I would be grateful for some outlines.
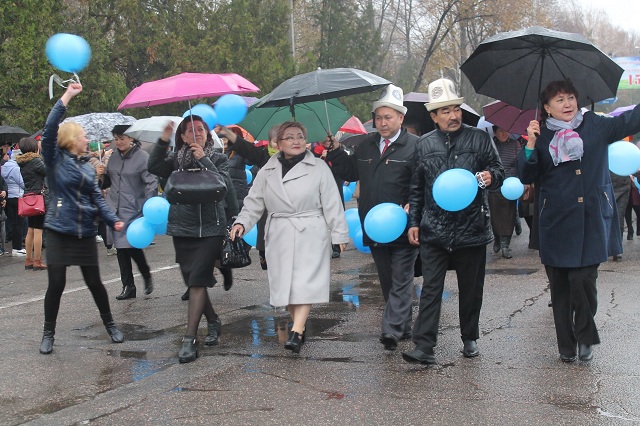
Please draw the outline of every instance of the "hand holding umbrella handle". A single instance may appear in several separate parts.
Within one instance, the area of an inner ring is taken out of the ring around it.
[[[163,132],[160,138],[162,140],[165,142],[170,142],[174,129],[175,125],[174,121],[169,120],[163,130]]]
[[[540,134],[540,123],[536,120],[531,120],[527,129],[528,139],[526,146],[527,148],[531,149],[535,148],[536,141]]]
[[[329,151],[337,150],[340,146],[340,144],[335,138],[329,131],[327,131],[327,135],[323,144],[325,148]]]
[[[231,144],[235,143],[237,139],[237,134],[232,131],[228,128],[224,126],[216,125],[214,129],[214,132],[219,136],[226,137]]]

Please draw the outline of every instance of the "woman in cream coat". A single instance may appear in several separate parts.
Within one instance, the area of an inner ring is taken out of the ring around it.
[[[314,157],[312,153],[306,150],[306,130],[300,123],[286,122],[280,126],[277,137],[280,153],[272,156],[258,174],[231,231],[231,239],[243,235],[255,225],[265,210],[268,214],[265,230],[265,238],[271,306],[286,306],[293,320],[293,327],[284,348],[298,354],[305,339],[305,324],[313,303],[328,303],[330,284],[330,258],[331,244],[339,244],[342,252],[349,240],[348,229],[341,200],[332,173],[324,161]]]

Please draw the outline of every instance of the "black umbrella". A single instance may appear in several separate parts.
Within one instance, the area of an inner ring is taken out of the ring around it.
[[[584,37],[578,34],[555,31],[540,27],[532,27],[521,30],[499,33],[482,42],[462,65],[461,70],[469,79],[477,93],[483,94],[501,100],[522,110],[536,108],[541,88],[552,81],[570,79],[579,93],[578,104],[583,105],[600,101],[615,96],[623,69]]]
[[[0,126],[0,145],[13,145],[19,142],[20,139],[26,136],[29,136],[30,133],[19,127],[9,126]]]
[[[420,135],[425,134],[435,129],[435,125],[428,112],[424,104],[429,101],[429,96],[427,93],[411,92],[404,95],[403,104],[408,109],[403,122],[408,126],[414,126]],[[462,119],[463,123],[472,126],[476,126],[481,116],[468,105],[464,103],[461,105],[462,113]]]
[[[256,107],[284,106],[345,96],[374,91],[393,83],[385,79],[365,71],[352,68],[336,68],[332,69],[320,69],[307,73],[295,76],[285,81],[256,103]]]

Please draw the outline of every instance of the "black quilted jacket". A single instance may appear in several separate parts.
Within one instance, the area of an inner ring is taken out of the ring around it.
[[[492,176],[492,184],[487,189],[493,190],[500,187],[504,179],[504,170],[494,144],[486,132],[464,125],[461,129],[453,133],[444,133],[439,130],[435,130],[421,137],[417,143],[416,160],[416,168],[411,181],[409,201],[410,205],[409,227],[420,227],[420,241],[452,251],[461,248],[485,245],[492,241],[493,237],[491,228],[486,191],[479,189],[475,198],[469,206],[457,212],[446,211],[435,203],[432,193],[433,184],[437,177],[446,170],[457,168],[467,169],[474,174],[488,169]]]

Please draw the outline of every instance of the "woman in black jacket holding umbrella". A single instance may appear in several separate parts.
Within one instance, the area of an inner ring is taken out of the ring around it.
[[[219,257],[228,222],[222,202],[202,204],[176,204],[170,206],[167,229],[167,235],[173,236],[176,259],[189,292],[188,319],[187,331],[179,355],[179,363],[193,362],[198,356],[197,341],[198,326],[203,313],[208,320],[208,334],[203,343],[208,346],[216,345],[221,331],[221,322],[213,307],[207,292],[207,287],[213,287],[215,283],[213,273],[214,263]],[[194,115],[186,118],[179,124],[175,135],[176,151],[174,157],[166,158],[166,153],[173,131],[173,122],[168,124],[149,158],[148,167],[149,172],[161,178],[168,178],[174,170],[200,168],[200,164],[209,170],[218,171],[223,177],[227,186],[227,193],[225,197],[229,212],[234,217],[238,212],[236,196],[228,172],[228,158],[216,150],[208,127],[201,117]]]

